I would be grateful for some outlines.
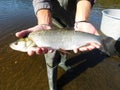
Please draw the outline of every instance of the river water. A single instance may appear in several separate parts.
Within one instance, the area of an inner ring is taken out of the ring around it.
[[[29,27],[36,25],[36,17],[35,17],[33,9],[31,0],[0,0],[0,90],[49,90],[45,63],[43,55],[37,56],[35,55],[30,57],[25,53],[18,52],[10,49],[8,44],[12,42],[17,39],[16,38],[14,34],[16,32]],[[79,54],[74,54],[68,57],[68,61],[67,64],[72,66],[73,67],[69,72],[65,72],[61,69],[59,67],[58,73],[59,79],[58,77],[58,82],[62,88],[62,90],[120,90],[120,57],[116,56],[111,56],[109,57],[103,53],[98,50],[94,50],[92,51],[87,53]],[[105,9],[106,8],[120,8],[120,1],[118,0],[97,0],[96,4],[93,8],[91,15],[90,20],[95,26],[98,30],[99,30],[101,18],[101,10]]]

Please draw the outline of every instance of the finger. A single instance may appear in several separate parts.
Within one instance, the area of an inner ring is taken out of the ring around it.
[[[35,52],[31,50],[30,50],[26,53],[30,56],[32,56]]]
[[[91,46],[87,46],[86,49],[87,51],[91,51],[91,50],[95,49],[95,47],[90,45]]]
[[[42,51],[41,48],[37,48],[36,50],[36,54],[39,55],[43,52]]]
[[[85,47],[81,47],[80,46],[79,51],[87,51],[89,50]]]
[[[23,30],[19,32],[18,32],[14,35],[16,35],[16,37],[20,38],[24,37],[30,33],[32,31],[28,30]]]
[[[43,54],[48,53],[48,49],[46,48],[41,48],[41,50]]]
[[[39,55],[43,53],[44,54],[50,52],[51,54],[54,50],[50,48],[47,48],[43,47],[41,48],[36,48],[36,54]]]
[[[50,47],[43,47],[41,48],[43,53],[48,53],[49,52],[51,53],[55,50]]]
[[[30,47],[32,48],[28,48],[27,52],[29,56],[31,56],[36,53],[37,48],[35,47]]]
[[[78,48],[76,48],[72,51],[74,51],[74,53],[78,53]]]
[[[49,50],[47,51],[51,53],[55,50],[50,47],[46,48]]]
[[[54,50],[49,50],[48,52],[52,53]]]
[[[96,43],[92,42],[88,44],[96,48],[100,48],[101,44]]]
[[[88,51],[92,50],[96,48],[100,48],[100,44],[94,43],[89,43],[84,46],[79,48],[79,51]]]

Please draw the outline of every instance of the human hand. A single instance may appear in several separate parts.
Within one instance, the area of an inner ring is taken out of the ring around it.
[[[52,26],[45,24],[40,24],[42,25],[37,25],[33,27],[20,31],[16,33],[16,37],[21,38],[27,36],[30,32],[42,30],[48,30],[52,29]]]
[[[95,35],[99,35],[97,31],[94,26],[90,23],[86,22],[78,22],[76,23],[75,23],[74,27],[75,31],[82,31],[88,33],[94,34]],[[87,43],[85,46],[79,48],[75,48],[73,51],[76,53],[79,51],[90,51],[96,48],[100,48],[100,45],[96,43],[92,42]]]
[[[40,24],[42,25],[37,25],[33,27],[26,29],[16,33],[16,37],[21,38],[26,36],[31,32],[37,31],[40,30],[49,30],[53,28],[49,25],[45,24]],[[54,51],[50,48],[46,48],[42,47],[41,48],[39,47],[33,47],[29,49],[28,50],[27,52],[29,56],[31,56],[36,53],[38,55],[39,55],[43,53],[52,52]]]

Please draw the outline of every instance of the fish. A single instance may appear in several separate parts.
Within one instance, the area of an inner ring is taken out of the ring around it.
[[[92,42],[94,42],[100,45],[101,45],[102,39],[100,36],[94,35],[92,34],[79,31],[71,30],[64,30],[58,29],[60,30],[41,30],[32,32],[25,38],[21,38],[14,42],[13,42],[9,45],[11,49],[23,52],[27,52],[28,49],[34,47],[46,47],[51,48],[55,50],[60,50],[58,49],[67,50],[72,50],[76,48],[78,48],[84,46],[89,43]]]

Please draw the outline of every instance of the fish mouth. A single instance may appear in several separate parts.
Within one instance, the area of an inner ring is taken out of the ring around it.
[[[18,40],[14,42],[9,45],[11,49],[23,52],[27,52],[28,48],[33,47],[35,45],[31,39],[27,38],[20,38],[22,39],[18,39]]]

